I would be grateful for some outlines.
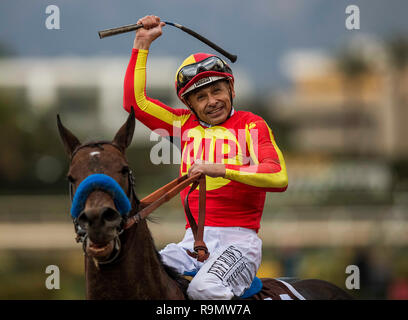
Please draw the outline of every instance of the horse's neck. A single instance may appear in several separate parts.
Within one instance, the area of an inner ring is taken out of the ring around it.
[[[90,258],[86,258],[85,262],[86,266],[87,298],[92,299],[183,299],[184,297],[182,292],[175,281],[168,276],[160,262],[149,230],[145,221],[140,221],[138,224],[125,231],[122,237],[123,240],[121,252],[118,260],[110,265],[101,265],[97,266]]]

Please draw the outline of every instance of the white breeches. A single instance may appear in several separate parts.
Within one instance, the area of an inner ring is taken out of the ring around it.
[[[210,253],[209,258],[203,263],[198,261],[187,254],[186,249],[193,251],[194,240],[191,228],[187,229],[183,240],[177,244],[173,243],[167,245],[160,253],[163,263],[173,268],[182,274],[196,271],[197,273],[191,282],[187,291],[189,298],[195,300],[229,300],[236,296],[241,296],[247,288],[249,288],[261,263],[262,251],[262,241],[254,230],[238,227],[206,227],[204,231],[204,240]]]

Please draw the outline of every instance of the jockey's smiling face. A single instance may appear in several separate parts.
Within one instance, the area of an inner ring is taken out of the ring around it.
[[[232,108],[232,100],[235,96],[235,92],[232,83],[229,81],[218,81],[199,88],[186,95],[186,100],[188,104],[196,113],[200,120],[212,125],[222,124],[228,117]]]

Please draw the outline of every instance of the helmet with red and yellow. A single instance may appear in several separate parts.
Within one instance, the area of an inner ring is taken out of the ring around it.
[[[178,97],[184,102],[185,102],[183,98],[186,94],[198,88],[220,80],[227,80],[234,84],[234,77],[231,69],[225,61],[213,54],[201,53],[197,53],[191,55],[183,61],[183,62],[176,72],[175,85]]]

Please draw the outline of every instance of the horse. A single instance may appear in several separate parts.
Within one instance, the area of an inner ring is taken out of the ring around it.
[[[124,300],[132,299],[139,300],[183,300],[188,299],[186,292],[189,282],[184,276],[162,263],[145,219],[136,219],[137,223],[129,228],[124,228],[128,219],[136,217],[143,207],[134,190],[134,178],[125,154],[126,150],[131,143],[135,127],[135,118],[133,108],[126,121],[118,131],[112,141],[94,141],[82,144],[74,134],[62,124],[59,115],[57,115],[57,126],[66,153],[70,159],[69,169],[67,175],[72,204],[71,213],[78,241],[83,243],[86,286],[86,299],[109,300],[117,299]],[[279,279],[263,278],[262,290],[254,295],[243,299],[280,299],[284,297],[292,299],[353,299],[350,295],[335,285],[323,280],[313,279]],[[276,290],[286,289],[287,294],[277,294]],[[84,183],[90,179],[94,179],[83,188]],[[107,184],[102,189],[101,184]]]

